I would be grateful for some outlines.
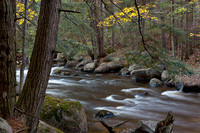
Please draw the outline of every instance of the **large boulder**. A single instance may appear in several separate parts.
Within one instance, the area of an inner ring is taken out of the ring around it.
[[[112,61],[108,63],[109,70],[112,72],[118,72],[123,68],[123,64],[119,62]]]
[[[123,67],[125,68],[122,68],[119,72],[120,75],[124,76],[128,76],[130,74],[127,67]]]
[[[158,79],[154,78],[152,78],[149,83],[150,87],[160,87],[164,85],[162,81]]]
[[[85,72],[93,72],[94,71],[96,67],[96,63],[94,62],[90,63],[89,63],[84,66],[84,68],[83,68]]]
[[[78,70],[82,71],[85,65],[92,62],[91,60],[84,60],[82,61],[75,66],[75,69]]]
[[[94,72],[97,73],[105,73],[109,71],[109,67],[107,63],[103,63],[101,64],[96,68]]]
[[[12,129],[6,121],[7,120],[5,120],[2,118],[0,118],[0,133],[13,133]]]
[[[133,70],[130,74],[131,74],[131,78],[135,81],[149,81],[153,78],[157,78],[160,79],[161,75],[161,73],[159,71],[151,69],[141,69],[137,70]]]
[[[57,98],[49,97],[51,96],[46,96],[44,101],[42,107],[40,115],[41,120],[63,131],[63,132],[72,133],[87,133],[88,131],[86,116],[84,109],[80,103],[75,101],[70,101],[62,100]]]

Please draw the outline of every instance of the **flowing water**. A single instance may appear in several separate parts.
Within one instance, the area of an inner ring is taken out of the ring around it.
[[[118,129],[119,131],[125,128],[136,128],[138,120],[151,120],[160,121],[164,119],[169,111],[173,112],[175,116],[175,122],[174,129],[175,133],[200,133],[200,94],[190,93],[184,93],[167,88],[151,88],[146,84],[134,83],[130,77],[123,77],[114,73],[108,74],[98,75],[90,73],[81,73],[77,76],[59,76],[51,74],[51,76],[46,93],[52,95],[52,96],[70,100],[76,100],[80,101],[83,105],[87,113],[87,117],[89,124],[89,133],[105,133],[107,132],[104,127],[100,124],[94,116],[98,111],[102,109],[112,111],[115,115],[115,117],[105,119],[106,123],[111,124],[109,125],[117,124],[126,120],[129,120],[129,122],[123,125]],[[17,70],[17,79],[19,82],[19,70]],[[26,75],[27,71],[26,69],[25,73]]]

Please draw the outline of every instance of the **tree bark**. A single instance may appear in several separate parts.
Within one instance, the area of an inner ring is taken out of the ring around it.
[[[92,39],[93,49],[94,57],[95,59],[103,57],[105,55],[104,50],[104,30],[103,26],[97,26],[97,25],[100,21],[101,17],[102,19],[103,13],[103,7],[104,9],[102,2],[100,1],[90,1],[92,4],[90,11],[91,9],[91,16],[92,20],[91,23],[91,27],[92,27],[94,31],[94,35],[92,35]]]
[[[162,28],[161,31],[162,43],[162,47],[165,48],[166,48],[166,40],[164,28]],[[161,22],[164,26],[165,22],[165,15],[163,11],[161,11]],[[160,1],[162,5],[162,8],[164,4],[164,0],[160,0]],[[163,8],[160,9],[163,10]]]
[[[38,123],[38,119],[40,112],[42,103],[44,99],[45,95],[45,93],[50,75],[51,68],[53,60],[54,52],[56,47],[58,28],[59,21],[60,15],[59,10],[61,6],[61,0],[42,0],[41,3],[41,7],[38,24],[36,35],[36,38],[34,46],[30,64],[29,69],[25,83],[22,91],[17,103],[16,107],[18,111],[21,110],[19,113],[26,112],[22,115],[19,115],[26,119],[24,119],[29,133],[34,133],[37,131]]]
[[[22,52],[22,64],[20,70],[20,81],[19,94],[19,96],[23,87],[24,81],[24,72],[26,64],[26,43],[27,29],[27,24],[28,20],[26,19],[24,19],[24,23],[23,36]],[[24,15],[25,13],[25,18],[28,18],[28,4],[29,0],[25,0],[25,11]]]
[[[6,118],[13,115],[14,106],[16,101],[15,97],[16,95],[16,68],[16,54],[15,56],[16,50],[16,43],[15,30],[16,32],[15,24],[16,4],[16,0],[1,0],[0,3],[0,112],[4,119],[5,118]]]

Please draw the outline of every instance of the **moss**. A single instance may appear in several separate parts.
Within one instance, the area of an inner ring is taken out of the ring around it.
[[[40,123],[38,131],[41,133],[64,133],[64,132],[60,130],[55,127],[52,126],[45,123]]]
[[[45,98],[44,102],[43,103],[40,115],[41,119],[45,120],[53,117],[58,121],[61,121],[62,117],[62,110],[65,114],[66,112],[66,115],[71,116],[74,112],[74,111],[78,110],[80,111],[82,107],[83,106],[79,103],[81,102],[73,101],[68,101],[56,98],[54,98],[50,96],[47,95]]]

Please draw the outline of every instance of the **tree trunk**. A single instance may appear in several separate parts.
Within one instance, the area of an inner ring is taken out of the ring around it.
[[[171,12],[172,13],[171,19],[173,27],[174,27],[175,24],[175,19],[174,19],[174,5],[175,3],[174,0],[171,0],[171,5],[172,5]],[[175,57],[175,34],[174,34],[174,30],[172,34],[172,39],[171,40],[172,40],[171,45],[172,45],[172,53],[173,53],[173,57]],[[174,29],[174,28],[173,28]]]
[[[98,52],[98,57],[100,58],[105,56],[104,49],[104,27],[103,26],[99,27],[101,26],[97,26],[97,30],[98,28],[97,33],[97,38]],[[97,6],[99,6],[101,10],[100,9],[100,13],[98,13],[99,17],[97,18],[101,18],[103,21],[104,16],[103,18],[104,15],[103,10],[104,12],[104,7],[101,1],[97,1]],[[100,22],[99,20],[98,23]]]
[[[26,42],[27,28],[27,24],[28,20],[26,19],[24,19],[24,23],[23,36],[22,52],[22,64],[20,70],[20,81],[19,94],[20,94],[23,87],[24,81],[24,72],[26,64]],[[25,0],[25,12],[24,10],[25,14],[25,18],[28,18],[28,4],[29,0]]]
[[[116,24],[115,24],[111,27],[112,29],[112,34],[111,45],[112,43],[111,47],[114,52],[115,46],[115,30],[114,29]],[[114,6],[111,1],[110,5],[111,3],[111,12],[114,12]]]
[[[189,48],[189,41],[188,43],[189,37],[188,38],[189,30],[189,12],[186,12],[186,25],[185,23],[187,35],[186,36],[186,41],[185,54],[185,58],[186,60],[189,59],[189,55],[190,57],[189,53],[190,55]],[[189,0],[186,1],[189,3]]]
[[[102,19],[103,13],[103,5],[101,1],[90,1],[92,4],[90,11],[91,9],[91,19],[92,17],[91,25],[92,29],[93,27],[94,33],[96,35],[92,35],[93,52],[94,54],[95,59],[103,57],[105,55],[104,50],[104,30],[103,26],[97,26],[97,25],[100,21],[101,17]],[[101,12],[98,11],[101,10]]]
[[[166,41],[164,28],[162,28],[161,31],[162,43],[162,47],[165,48],[166,48]],[[165,15],[163,11],[161,11],[161,22],[164,26],[165,22]],[[164,4],[164,0],[160,0],[160,1],[162,5],[162,8]],[[160,9],[163,10],[163,8]]]
[[[14,106],[16,101],[15,97],[16,97],[16,70],[16,54],[15,56],[16,50],[16,39],[15,34],[16,30],[15,25],[16,3],[16,0],[1,0],[0,3],[0,111],[3,118],[6,118],[13,115]]]
[[[19,98],[16,106],[16,110],[22,110],[18,113],[26,112],[21,115],[23,117],[28,128],[28,132],[30,133],[34,133],[37,131],[38,123],[38,119],[40,112],[42,103],[44,99],[45,95],[45,93],[50,75],[51,68],[53,60],[54,52],[56,47],[58,28],[59,20],[60,16],[59,11],[61,4],[61,0],[42,0],[41,3],[41,7],[38,24],[36,35],[36,38],[34,46],[30,64],[29,69],[25,83],[23,89]]]

